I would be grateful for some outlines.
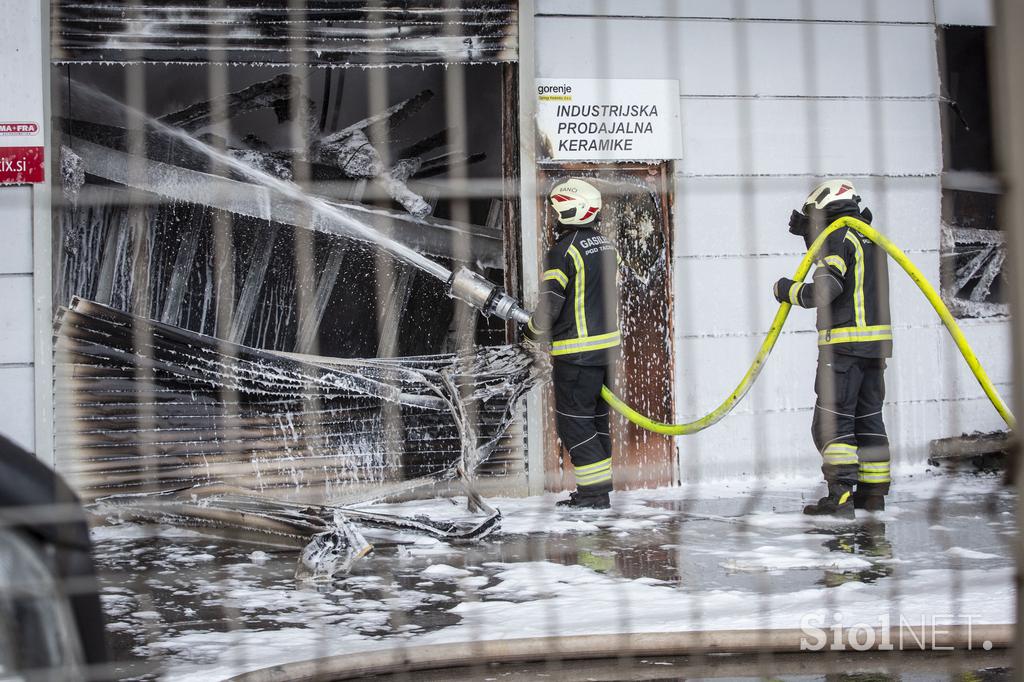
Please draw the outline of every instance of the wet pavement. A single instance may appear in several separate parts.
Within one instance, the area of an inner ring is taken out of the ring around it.
[[[614,494],[612,512],[596,515],[553,512],[554,497],[491,500],[503,511],[503,530],[482,541],[460,546],[405,533],[367,531],[375,552],[357,563],[350,575],[321,585],[295,581],[296,552],[223,540],[180,529],[122,524],[94,529],[108,628],[124,679],[220,679],[240,671],[317,656],[391,646],[485,638],[575,633],[797,626],[801,613],[846,614],[846,624],[886,616],[915,623],[929,613],[945,622],[1010,622],[1013,606],[1012,580],[1015,496],[1001,488],[997,476],[924,474],[900,480],[884,514],[860,516],[856,522],[810,522],[797,511],[813,496],[812,483],[720,484]],[[444,499],[387,506],[388,510],[453,518],[467,512]]]

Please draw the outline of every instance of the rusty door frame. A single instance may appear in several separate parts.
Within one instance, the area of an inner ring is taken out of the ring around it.
[[[537,220],[535,234],[538,244],[545,245],[549,243],[549,235],[542,233],[547,205],[547,187],[550,174],[579,172],[587,174],[604,171],[645,171],[656,176],[661,198],[661,226],[666,237],[664,245],[666,262],[665,291],[668,298],[668,314],[664,321],[668,345],[670,350],[667,365],[670,390],[667,400],[668,404],[667,414],[660,417],[671,420],[675,415],[675,398],[674,394],[676,351],[674,341],[674,307],[672,265],[672,254],[674,233],[674,177],[672,160],[653,163],[633,162],[570,163],[541,162],[536,165],[536,200]],[[550,382],[537,392],[540,397],[536,402],[541,403],[542,457],[544,469],[544,491],[558,491],[572,489],[575,485],[572,473],[564,465],[568,460],[559,444],[552,415],[553,397]],[[667,448],[671,461],[666,464],[668,478],[657,485],[675,485],[679,483],[678,449],[672,440]],[[620,453],[624,427],[633,430],[640,429],[622,419],[612,418],[613,438]],[[652,434],[651,438],[666,438]],[[547,250],[543,246],[540,256]]]

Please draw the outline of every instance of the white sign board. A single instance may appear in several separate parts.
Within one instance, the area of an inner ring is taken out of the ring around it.
[[[589,161],[622,160],[661,160],[682,158],[679,84],[677,80],[645,79],[545,79],[536,79],[539,155],[541,159]]]
[[[4,11],[0,16],[0,40],[4,46],[4,57],[0,65],[0,92],[4,93],[0,100],[0,184],[38,183],[44,181],[44,157],[42,73],[43,63],[41,44],[40,2],[9,2],[4,5]]]

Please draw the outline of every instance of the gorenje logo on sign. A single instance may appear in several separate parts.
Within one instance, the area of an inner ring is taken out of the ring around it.
[[[558,85],[541,85],[537,87],[539,99],[543,101],[572,101],[572,85],[560,84]]]
[[[31,122],[0,122],[0,135],[34,135],[39,131],[39,127],[37,123]]]

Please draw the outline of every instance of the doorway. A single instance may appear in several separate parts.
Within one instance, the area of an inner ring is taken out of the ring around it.
[[[621,255],[619,319],[623,338],[622,351],[616,367],[616,394],[636,409],[660,421],[673,421],[674,409],[673,303],[671,273],[672,216],[671,168],[668,162],[657,164],[630,163],[545,165],[538,170],[544,204],[538,208],[546,247],[554,243],[554,214],[547,206],[546,190],[568,176],[584,178],[602,192],[601,233],[615,243]],[[646,431],[618,416],[612,418],[613,462],[614,479],[617,490],[668,485],[678,481],[677,453],[674,440]],[[550,491],[575,488],[571,465],[556,435],[552,409],[545,409],[545,484]],[[545,390],[545,405],[554,405],[550,385]]]

